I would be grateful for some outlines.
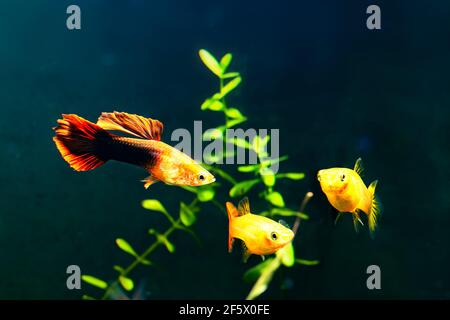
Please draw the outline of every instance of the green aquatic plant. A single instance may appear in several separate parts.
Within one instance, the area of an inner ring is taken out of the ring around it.
[[[132,291],[135,286],[130,274],[139,265],[149,266],[154,263],[148,258],[154,251],[160,247],[165,247],[169,253],[175,253],[175,245],[168,239],[175,231],[180,230],[189,233],[195,237],[194,232],[189,228],[195,221],[195,213],[199,211],[196,205],[198,201],[196,197],[188,206],[181,201],[180,206],[179,217],[176,219],[168,212],[161,202],[155,199],[150,199],[142,201],[142,207],[148,210],[159,212],[163,214],[170,223],[170,227],[161,233],[153,229],[148,229],[148,234],[154,237],[155,241],[148,246],[146,250],[139,254],[127,241],[121,238],[116,238],[116,243],[119,249],[132,257],[132,261],[125,267],[114,265],[112,268],[118,272],[117,278],[109,284],[105,281],[90,275],[82,275],[82,280],[87,283],[104,291],[101,299],[108,299],[112,293],[116,290],[118,285],[127,291]],[[84,294],[83,299],[94,299]]]
[[[155,229],[148,229],[149,236],[154,239],[143,252],[138,253],[127,240],[120,238],[116,239],[116,244],[118,248],[132,258],[127,266],[114,265],[114,269],[117,273],[117,277],[112,282],[107,282],[91,275],[82,275],[83,281],[103,291],[101,299],[112,299],[117,289],[122,288],[129,292],[134,290],[135,284],[131,274],[139,266],[151,266],[153,263],[150,257],[153,252],[159,248],[164,248],[170,253],[175,253],[175,246],[170,240],[171,235],[176,231],[183,231],[198,239],[192,228],[195,223],[204,203],[210,203],[214,205],[221,211],[225,213],[224,205],[217,200],[218,195],[222,196],[223,200],[242,197],[253,190],[259,188],[258,196],[266,204],[266,209],[258,214],[271,217],[295,217],[294,230],[298,228],[299,220],[308,220],[309,216],[304,211],[304,207],[312,194],[308,193],[299,211],[286,207],[285,198],[277,188],[276,182],[281,179],[287,179],[296,181],[304,179],[304,173],[298,172],[275,173],[272,169],[272,165],[287,160],[289,156],[283,156],[275,158],[270,157],[266,149],[271,137],[267,135],[256,135],[251,141],[235,137],[229,138],[225,131],[247,121],[247,117],[237,107],[229,107],[227,102],[228,96],[242,83],[242,76],[237,72],[232,72],[228,70],[233,58],[231,53],[227,53],[219,61],[207,51],[202,49],[198,54],[205,65],[218,79],[218,90],[201,104],[201,110],[222,113],[224,122],[215,128],[204,133],[203,137],[205,141],[219,140],[225,145],[230,144],[256,154],[258,163],[246,165],[235,166],[235,173],[231,173],[221,166],[221,159],[234,156],[234,151],[211,155],[206,160],[209,164],[205,167],[226,182],[222,184],[216,183],[200,187],[182,187],[186,190],[195,194],[193,200],[188,204],[180,202],[178,216],[171,215],[159,200],[153,199],[144,200],[141,206],[145,209],[161,213],[166,217],[170,225],[165,231],[160,232]],[[296,264],[314,265],[319,262],[296,258],[292,243],[277,252],[274,256],[251,268],[244,274],[244,281],[255,283],[247,299],[254,299],[266,290],[274,274],[281,266],[290,267]],[[234,174],[251,176],[242,180],[235,178]],[[84,294],[83,299],[95,299],[90,296]]]

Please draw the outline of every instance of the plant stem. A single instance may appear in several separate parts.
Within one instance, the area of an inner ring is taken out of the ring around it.
[[[126,276],[132,271],[154,251],[162,244],[163,244],[161,240],[157,240],[145,250],[144,253],[136,257],[134,261],[119,275],[121,276]],[[169,219],[172,224],[170,228],[169,228],[163,233],[161,238],[168,238],[174,231],[178,229],[187,231],[187,229],[179,227],[181,223],[180,217],[175,221],[170,214],[163,212],[165,216]],[[104,300],[107,298],[111,290],[118,284],[118,280],[116,280],[108,286],[103,295],[101,299]],[[192,202],[187,206],[191,207],[194,206],[198,203],[198,199],[194,198]]]
[[[159,247],[162,243],[160,240],[156,240],[144,253],[135,258],[135,260],[119,275],[122,276],[126,276],[133,270],[138,266],[141,261],[145,260],[148,255],[149,255]],[[181,222],[179,218],[171,227],[164,232],[162,236],[166,238],[170,236],[177,228],[176,226]],[[101,299],[104,300],[107,298],[112,288],[118,284],[118,280],[116,280],[111,284],[109,285]]]
[[[301,204],[299,212],[304,212],[304,210],[306,206],[309,201],[313,196],[313,193],[311,192],[307,192]],[[297,231],[300,224],[301,220],[300,216],[297,216],[294,225],[292,229],[295,235]]]
[[[225,99],[225,97],[223,97],[222,96],[221,101],[224,107],[224,110],[223,110],[225,117],[225,125],[227,125],[228,121],[228,117],[226,112],[228,108],[227,107]],[[220,78],[220,92],[222,92],[224,86],[224,82],[223,78]]]
[[[227,215],[227,213],[225,209],[223,207],[217,200],[213,200],[212,203],[220,209],[221,211]]]

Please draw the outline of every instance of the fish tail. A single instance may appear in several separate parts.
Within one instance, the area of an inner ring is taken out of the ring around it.
[[[74,114],[63,114],[61,119],[57,120],[58,126],[54,128],[56,135],[53,139],[58,150],[64,159],[71,167],[77,171],[85,171],[94,169],[100,166],[106,162],[108,158],[105,152],[105,142],[111,139],[111,135],[99,126],[80,117]]]
[[[368,190],[372,197],[372,200],[368,216],[368,219],[369,229],[372,236],[373,237],[376,229],[377,227],[378,221],[382,211],[382,207],[381,203],[379,199],[376,195],[375,192],[378,181],[379,180],[375,180],[369,185]]]
[[[234,240],[233,238],[232,229],[232,225],[233,219],[239,215],[239,214],[235,206],[230,202],[226,202],[226,208],[228,216],[229,222],[228,244],[228,251],[231,252],[232,250]]]

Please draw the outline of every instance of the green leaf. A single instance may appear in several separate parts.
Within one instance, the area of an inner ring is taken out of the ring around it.
[[[305,174],[303,173],[280,173],[282,174],[277,174],[277,178],[287,178],[293,180],[300,180],[304,178],[305,176]]]
[[[244,173],[252,172],[256,171],[260,169],[260,165],[258,164],[253,165],[239,166],[238,169],[239,172],[246,172]]]
[[[213,99],[208,99],[202,104],[201,108],[202,110],[221,111],[225,108],[225,106],[221,101]]]
[[[225,127],[224,126],[220,126],[222,127],[213,128],[206,130],[203,134],[203,140],[206,141],[210,141],[218,139],[223,138],[223,132],[225,131]]]
[[[281,194],[278,192],[274,191],[266,195],[265,199],[275,206],[280,207],[285,207],[285,203],[283,198]]]
[[[251,147],[250,143],[246,140],[241,138],[235,137],[232,142],[235,145],[241,148],[250,149]]]
[[[93,286],[97,287],[101,289],[106,289],[108,286],[108,284],[104,281],[100,279],[93,276],[87,275],[82,275],[81,278],[83,281]]]
[[[168,213],[165,208],[161,203],[161,202],[155,199],[148,199],[150,200],[146,200],[142,201],[142,207],[148,210],[151,210],[161,212],[167,214],[169,214]]]
[[[213,101],[215,100],[209,98],[207,99],[203,102],[201,106],[201,110],[207,110],[209,106],[212,102]]]
[[[239,76],[228,82],[221,90],[220,95],[222,99],[226,95],[233,90],[241,83],[242,79],[240,76]]]
[[[265,135],[264,138],[263,137],[260,141],[262,147],[265,147],[268,143],[270,141],[270,137],[269,135]]]
[[[208,107],[209,110],[216,111],[221,111],[223,110],[225,106],[224,105],[221,101],[217,100],[214,100]]]
[[[211,171],[227,181],[234,185],[235,184],[237,183],[235,179],[226,172],[220,168],[207,165],[204,164],[205,168]]]
[[[167,211],[164,207],[158,200],[154,199],[148,199],[150,200],[146,200],[142,201],[142,206],[146,209],[156,211],[163,213],[166,218],[173,224],[175,223],[174,219],[172,217]]]
[[[272,164],[279,163],[279,162],[287,160],[290,157],[286,156],[281,156],[283,157],[272,159],[268,159],[261,162],[261,165],[265,167],[271,166]]]
[[[238,109],[234,108],[228,108],[225,112],[226,115],[231,118],[236,119],[242,119],[244,117],[240,111]]]
[[[226,73],[222,75],[222,79],[225,79],[232,78],[240,76],[241,75],[237,72],[228,72],[230,73]]]
[[[129,254],[133,256],[137,257],[138,255],[128,242],[126,240],[119,238],[117,238],[116,241],[116,243],[120,249]]]
[[[170,253],[173,253],[175,251],[175,247],[165,236],[161,234],[157,234],[157,237],[160,242],[165,245],[165,246]]]
[[[294,248],[291,242],[284,247],[278,250],[276,254],[276,255],[281,257],[281,263],[287,267],[292,267],[295,263],[295,257]]]
[[[318,260],[310,260],[300,259],[296,259],[295,262],[299,264],[310,266],[318,265],[321,262]]]
[[[207,50],[202,49],[199,51],[199,55],[204,64],[216,75],[220,77],[222,75],[223,71],[218,62]]]
[[[235,151],[233,150],[226,150],[224,155],[226,159],[227,158],[230,158],[235,156]]]
[[[222,58],[220,62],[220,66],[222,70],[222,72],[225,72],[232,60],[232,54],[230,53],[226,53]]]
[[[142,265],[146,265],[148,266],[153,264],[150,260],[144,259],[138,259],[140,263],[144,264]]]
[[[255,136],[252,142],[252,147],[254,151],[258,154],[260,153],[263,148],[262,143],[262,138],[261,140],[260,136]]]
[[[204,162],[211,164],[217,163],[218,162],[222,159],[222,155],[217,154],[211,155],[213,154],[206,154],[208,155],[203,155]]]
[[[207,186],[205,187],[201,187],[197,195],[200,202],[207,202],[213,200],[215,195],[215,190],[211,187]]]
[[[252,300],[256,298],[266,291],[271,280],[273,276],[273,275],[280,266],[281,265],[279,259],[273,259],[262,271],[260,276],[256,282],[248,295],[246,299],[248,300]]]
[[[237,119],[227,120],[226,124],[226,128],[230,128],[238,124],[245,122],[248,119],[245,117],[244,117]]]
[[[121,274],[126,270],[122,269],[124,268],[118,265],[114,265],[113,268],[115,270]]]
[[[196,220],[196,216],[195,214],[185,203],[181,202],[180,205],[180,219],[182,223],[186,226],[191,226]]]
[[[304,213],[298,211],[290,210],[292,209],[280,208],[274,208],[271,210],[271,214],[273,215],[286,216],[294,216],[299,217],[305,220],[309,220],[309,216]]]
[[[119,282],[125,290],[130,291],[132,291],[134,287],[134,283],[133,280],[127,277],[121,275],[120,277],[119,275]]]
[[[240,182],[233,186],[229,192],[230,197],[239,197],[247,193],[252,187],[260,182],[260,180],[258,179],[252,179],[254,180],[249,180]]]
[[[256,281],[260,276],[263,271],[271,262],[275,258],[269,258],[253,267],[248,270],[244,273],[243,280],[248,283],[252,283]]]
[[[260,170],[260,174],[262,179],[264,183],[267,187],[273,187],[275,184],[276,180],[274,172],[271,169],[267,168],[263,168]]]

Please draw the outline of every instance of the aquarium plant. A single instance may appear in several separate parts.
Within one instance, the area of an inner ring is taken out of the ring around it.
[[[308,220],[309,216],[305,212],[305,207],[308,201],[312,197],[312,193],[307,193],[301,205],[299,210],[287,208],[284,196],[277,190],[276,184],[279,179],[286,179],[297,181],[304,179],[304,172],[294,172],[276,173],[270,169],[272,165],[287,160],[289,156],[283,156],[276,158],[270,158],[266,147],[270,140],[270,135],[260,136],[256,135],[252,141],[235,137],[231,139],[224,133],[228,129],[242,124],[248,119],[241,110],[234,106],[230,107],[228,103],[229,95],[242,83],[242,77],[239,72],[229,71],[233,56],[228,52],[219,60],[203,48],[199,53],[200,59],[216,78],[217,82],[217,90],[201,104],[201,110],[208,112],[214,112],[222,115],[223,122],[211,130],[206,131],[203,136],[204,141],[220,140],[225,144],[233,144],[237,148],[241,148],[257,153],[257,164],[229,166],[221,165],[223,159],[235,154],[215,154],[206,159],[208,169],[221,179],[225,183],[215,183],[200,187],[182,187],[193,194],[192,201],[188,203],[180,202],[178,213],[170,213],[158,199],[149,199],[142,201],[142,208],[164,215],[169,222],[169,226],[166,230],[160,231],[154,228],[148,229],[148,234],[151,240],[144,252],[137,252],[129,242],[122,238],[116,238],[116,246],[131,258],[127,266],[113,265],[118,277],[108,282],[95,276],[85,274],[81,275],[83,281],[102,290],[99,299],[114,299],[118,290],[124,290],[128,292],[135,290],[135,282],[132,276],[133,271],[140,266],[152,266],[151,254],[159,247],[163,247],[170,253],[175,253],[175,245],[170,239],[172,234],[177,231],[185,232],[198,239],[192,228],[203,205],[207,203],[212,204],[225,213],[224,203],[217,201],[218,198],[226,200],[232,198],[240,199],[253,189],[259,188],[258,198],[265,204],[266,210],[257,213],[275,219],[281,217],[296,217],[293,229],[295,233],[301,221]],[[275,255],[250,268],[243,276],[243,280],[253,285],[246,299],[254,299],[261,295],[268,287],[273,275],[280,267],[291,268],[296,264],[311,265],[316,265],[319,261],[296,258],[295,254],[294,245],[291,243],[278,251]],[[83,295],[83,299],[97,299],[91,296]],[[235,177],[248,176],[244,179],[239,179]],[[230,172],[231,167],[235,172]]]

